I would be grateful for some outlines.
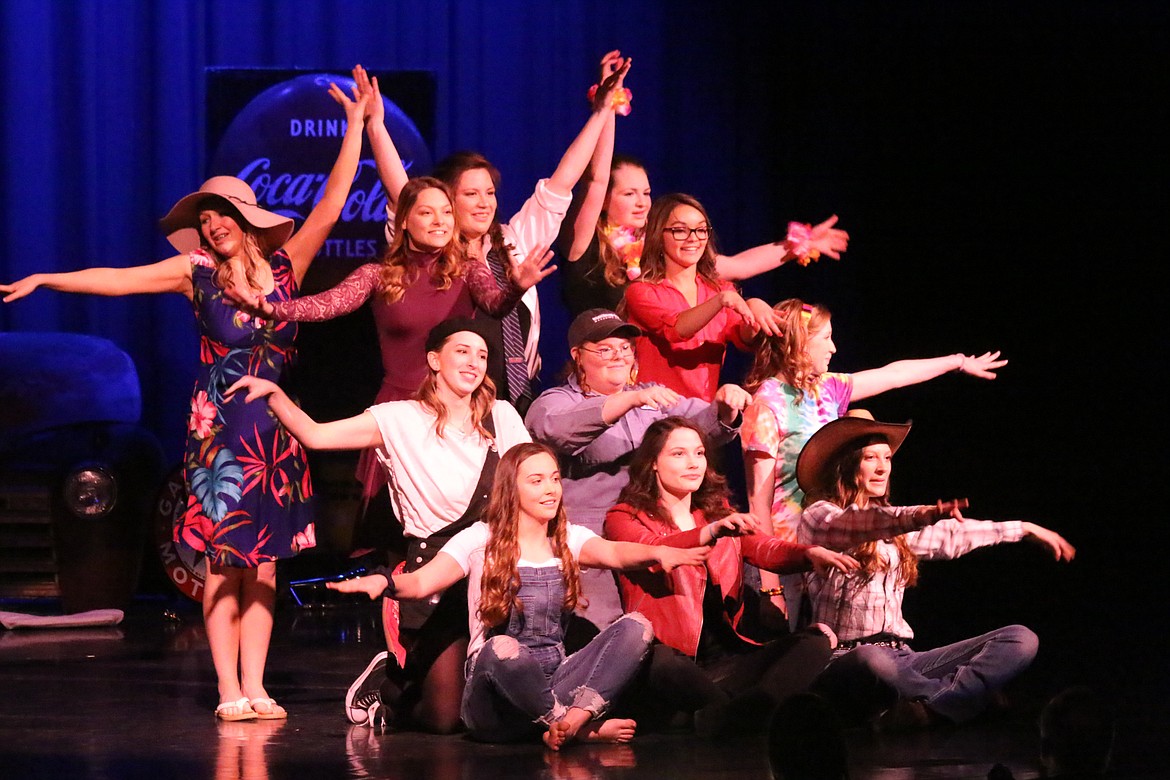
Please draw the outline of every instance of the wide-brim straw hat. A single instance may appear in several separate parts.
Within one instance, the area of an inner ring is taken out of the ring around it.
[[[257,199],[253,190],[245,181],[233,176],[217,176],[206,180],[198,190],[180,199],[160,222],[160,226],[171,244],[181,253],[185,254],[200,248],[202,241],[198,218],[201,204],[208,199],[219,198],[235,209],[254,231],[266,255],[280,248],[293,233],[294,223],[292,218],[274,213],[257,205]]]
[[[886,439],[892,452],[896,452],[909,432],[912,423],[896,424],[875,421],[871,413],[866,410],[849,410],[846,416],[828,423],[811,436],[798,456],[796,472],[798,484],[803,492],[808,493],[828,488],[831,480],[828,468],[840,451],[855,441],[873,436],[880,436]]]

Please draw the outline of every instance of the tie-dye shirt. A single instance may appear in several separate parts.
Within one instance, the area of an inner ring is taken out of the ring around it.
[[[845,414],[852,394],[853,380],[850,374],[824,373],[814,386],[797,404],[795,388],[775,378],[766,379],[753,396],[753,401],[746,410],[741,432],[742,447],[745,453],[757,452],[775,459],[774,494],[772,504],[772,516],[775,535],[794,542],[800,516],[803,494],[796,482],[796,465],[799,454],[805,443],[819,428]]]

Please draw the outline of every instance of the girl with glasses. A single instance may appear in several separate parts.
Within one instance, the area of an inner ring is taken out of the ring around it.
[[[645,166],[633,156],[614,154],[615,118],[610,116],[595,149],[588,171],[578,184],[573,203],[558,240],[559,253],[568,261],[562,268],[562,299],[573,317],[590,308],[619,309],[628,285],[640,277],[652,191]],[[715,255],[717,275],[726,280],[740,281],[774,269],[795,259],[803,265],[822,254],[836,259],[847,248],[848,234],[834,227],[838,218],[834,216],[815,226],[793,223],[785,239],[753,247],[734,255]],[[618,50],[607,53],[601,62],[601,82],[623,61]]]

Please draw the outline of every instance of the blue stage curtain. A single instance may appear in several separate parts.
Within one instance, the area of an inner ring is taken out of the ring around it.
[[[4,229],[0,239],[0,279],[7,281],[38,271],[64,271],[95,265],[123,266],[155,261],[172,253],[155,224],[177,198],[196,188],[205,177],[205,69],[212,67],[346,69],[358,62],[374,69],[430,70],[437,83],[436,158],[463,147],[484,151],[503,171],[502,213],[518,207],[539,177],[548,175],[587,115],[586,90],[596,79],[596,64],[603,51],[619,47],[636,59],[629,83],[634,93],[634,114],[619,121],[618,149],[642,157],[653,171],[656,192],[690,191],[709,203],[722,237],[735,246],[743,225],[751,225],[755,242],[774,237],[769,208],[758,195],[763,177],[753,145],[765,138],[752,103],[780,85],[756,79],[759,47],[738,44],[749,15],[700,4],[623,0],[613,2],[494,0],[407,3],[382,0],[125,0],[9,0],[0,5],[3,153],[0,157]],[[198,345],[187,304],[176,295],[110,299],[39,292],[28,301],[0,307],[0,330],[86,332],[109,338],[132,354],[143,380],[145,420],[178,454]],[[559,362],[565,326],[555,282],[544,296],[551,363]]]

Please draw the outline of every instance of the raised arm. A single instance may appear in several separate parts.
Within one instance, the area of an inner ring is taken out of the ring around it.
[[[400,156],[385,125],[385,111],[378,83],[376,78],[371,79],[360,64],[353,69],[353,77],[357,86],[359,95],[367,96],[364,119],[367,137],[368,137],[379,177],[386,193],[391,210],[395,209],[400,192],[408,180],[408,175]]]
[[[826,501],[817,501],[802,512],[798,536],[801,542],[821,546],[835,550],[845,550],[863,542],[909,533],[933,524],[944,518],[962,519],[961,510],[967,504],[964,499],[947,502],[938,501],[934,506],[876,506],[861,508],[855,505],[843,508]]]
[[[290,399],[275,383],[250,375],[242,378],[226,390],[225,398],[241,390],[246,391],[245,402],[266,398],[270,408],[279,420],[304,447],[315,450],[336,450],[363,449],[379,446],[383,443],[380,431],[373,415],[367,412],[341,420],[323,423],[316,422]]]
[[[578,183],[573,206],[570,211],[571,221],[570,228],[562,238],[561,251],[570,262],[574,262],[582,256],[592,241],[605,200],[608,185],[614,147],[616,120],[616,112],[610,112],[603,126],[585,175]],[[605,54],[601,61],[601,72],[599,83],[603,83],[625,64],[618,49]]]
[[[358,167],[362,142],[363,117],[371,94],[361,94],[354,87],[354,99],[350,100],[336,84],[330,84],[329,93],[345,110],[347,125],[338,157],[325,184],[323,195],[306,218],[304,224],[286,243],[284,247],[290,258],[296,280],[299,285],[313,260],[334,226],[346,201]]]
[[[999,360],[1000,352],[996,351],[977,356],[968,356],[960,353],[936,358],[897,361],[880,368],[861,371],[853,374],[853,384],[852,399],[858,400],[874,396],[889,390],[929,381],[951,371],[955,371],[991,381],[996,378],[995,371],[1008,363],[1007,359]]]
[[[626,59],[623,64],[602,82],[593,100],[593,110],[587,122],[563,155],[556,169],[548,180],[549,189],[556,194],[563,196],[570,196],[573,186],[580,178],[593,155],[603,129],[614,113],[613,98],[614,92],[622,87],[623,80],[630,67],[630,60]]]
[[[731,256],[717,255],[716,268],[721,277],[733,281],[743,280],[774,269],[794,259],[813,258],[826,255],[834,259],[840,259],[840,252],[846,251],[849,239],[848,232],[834,228],[838,216],[834,215],[816,226],[794,225],[790,227],[789,235],[783,240],[757,246]]]
[[[681,565],[700,565],[709,556],[711,548],[706,546],[683,548],[612,541],[599,537],[592,537],[582,547],[579,560],[583,566],[594,568],[604,568],[614,570],[629,570],[649,568],[653,566],[660,566],[663,571],[669,572]]]
[[[156,263],[126,268],[90,268],[71,272],[34,274],[9,284],[0,284],[0,294],[4,294],[3,302],[9,303],[27,296],[40,287],[63,292],[111,296],[135,294],[175,292],[181,294],[190,299],[193,294],[191,275],[191,261],[187,255],[178,255]]]

